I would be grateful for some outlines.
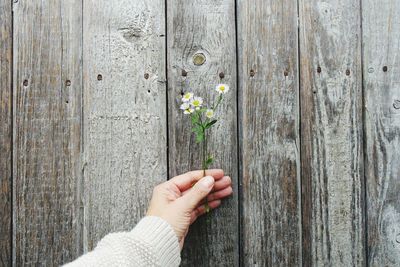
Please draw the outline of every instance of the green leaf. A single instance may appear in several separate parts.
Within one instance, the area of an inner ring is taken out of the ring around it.
[[[199,143],[203,141],[204,139],[204,135],[202,134],[198,134],[196,137],[196,143]]]
[[[213,120],[210,122],[206,124],[205,129],[208,129],[209,128],[217,122],[216,118],[215,120]]]
[[[192,132],[198,133],[202,133],[203,131],[203,130],[202,126],[194,126],[196,127],[192,128]]]

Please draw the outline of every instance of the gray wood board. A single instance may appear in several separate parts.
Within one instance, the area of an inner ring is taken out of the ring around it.
[[[383,1],[363,0],[362,4],[363,24],[363,67],[365,106],[364,104],[365,154],[365,169],[367,185],[368,259],[369,266],[400,266],[400,122],[400,3],[396,1]]]
[[[201,169],[201,150],[200,145],[195,143],[194,136],[191,130],[190,119],[179,110],[181,93],[190,90],[210,103],[218,96],[215,87],[218,83],[225,83],[229,85],[230,89],[216,114],[220,119],[208,135],[208,149],[216,158],[211,168],[223,168],[226,175],[230,175],[233,183],[234,195],[223,201],[221,207],[198,219],[192,226],[185,243],[185,247],[182,253],[182,266],[237,266],[239,249],[238,236],[237,135],[236,66],[235,23],[235,2],[230,0],[209,1],[201,0],[192,1],[174,0],[167,3],[168,92],[169,146],[169,177],[194,169]],[[202,58],[206,60],[202,64],[200,59],[197,66],[193,60]]]
[[[81,1],[21,1],[14,3],[14,34],[13,107],[14,111],[13,122],[13,178],[13,213],[14,234],[13,239],[13,264],[17,266],[24,265],[38,265],[55,266],[76,258],[81,250],[81,245],[80,187],[81,180],[79,168],[80,149],[81,93],[81,17],[76,15],[81,12]]]
[[[139,219],[144,216],[154,186],[167,180],[166,114],[165,49],[165,9],[163,0],[151,1],[85,1],[83,12],[84,21],[83,32],[84,53],[83,57],[84,97],[84,162],[83,166],[84,178],[84,198],[85,216],[84,247],[85,251],[92,249],[100,239],[110,232],[115,231],[132,229]]]
[[[316,0],[308,1],[300,0],[299,5],[300,31],[300,67],[301,134],[303,243],[303,266],[365,266],[364,193],[362,123],[362,84],[361,53],[360,3],[352,1],[322,1]]]
[[[12,18],[11,5],[10,1],[0,0],[0,204],[0,266],[7,266],[11,265],[11,250],[12,202],[11,197],[12,175],[11,162],[12,152],[12,121],[11,108],[12,94],[11,83],[12,79],[11,75],[12,59]]]
[[[240,130],[241,175],[242,179],[241,186],[242,194],[241,203],[242,211],[241,220],[242,248],[241,263],[245,266],[297,266],[301,264],[300,158],[299,144],[298,53],[297,6],[288,1],[238,1],[239,84]]]

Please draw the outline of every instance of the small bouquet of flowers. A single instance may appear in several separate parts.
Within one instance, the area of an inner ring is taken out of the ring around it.
[[[205,105],[205,103],[201,97],[195,95],[191,92],[187,92],[183,95],[182,100],[180,107],[184,114],[189,116],[191,118],[192,130],[195,134],[196,138],[196,143],[202,143],[202,153],[203,157],[202,162],[203,175],[205,176],[206,170],[213,162],[213,156],[207,152],[207,132],[211,127],[215,125],[218,120],[215,117],[216,110],[223,99],[223,95],[229,91],[229,86],[225,84],[219,84],[214,88],[218,93],[217,97],[214,101],[212,105]],[[206,209],[206,212],[209,212],[209,208],[207,198],[205,205]]]

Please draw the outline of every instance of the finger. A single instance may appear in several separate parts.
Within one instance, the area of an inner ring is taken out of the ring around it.
[[[174,183],[182,192],[190,188],[191,188],[192,184],[196,182],[202,178],[204,173],[203,170],[194,170],[196,171],[192,171],[176,176],[169,180],[169,181]],[[217,180],[221,179],[224,175],[224,173],[222,169],[208,169],[210,170],[206,170],[206,176],[213,176],[215,180]]]
[[[191,219],[190,224],[192,224],[199,216],[203,215],[206,211],[205,205],[200,205],[200,206],[196,208],[196,209],[192,211],[191,215]],[[208,205],[211,210],[216,208],[221,205],[221,200],[215,200],[210,202],[209,201]]]
[[[219,191],[220,190],[224,189],[228,187],[232,184],[231,179],[229,176],[225,176],[219,180],[215,182],[214,186],[211,192]],[[190,188],[183,192],[182,191],[182,195],[184,195],[188,193],[191,189],[192,188]]]
[[[208,202],[209,202],[220,199],[230,196],[233,192],[233,191],[232,187],[227,187],[227,188],[211,193],[207,196],[207,198]],[[205,203],[205,197],[200,203],[199,205],[201,205]]]
[[[208,195],[212,189],[213,186],[215,182],[214,178],[211,176],[206,176],[202,178],[191,188],[188,193],[179,198],[177,201],[181,203],[185,209],[186,208],[188,211],[192,211],[195,207],[196,208],[200,201]]]

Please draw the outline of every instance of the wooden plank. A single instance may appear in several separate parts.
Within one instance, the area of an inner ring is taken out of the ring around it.
[[[281,2],[257,0],[258,1],[238,1],[239,77],[241,126],[241,174],[243,178],[242,189],[242,217],[241,225],[243,254],[240,262],[245,266],[297,266],[301,264],[301,229],[300,194],[299,114],[298,91],[298,53],[297,6],[290,1]]]
[[[199,144],[195,143],[194,137],[190,131],[190,119],[184,117],[179,108],[181,92],[191,90],[210,102],[216,96],[215,87],[218,83],[228,83],[231,89],[224,100],[218,115],[221,119],[208,136],[208,147],[213,149],[215,161],[212,167],[223,168],[226,174],[231,176],[234,190],[237,193],[237,168],[236,83],[235,27],[235,3],[231,0],[208,1],[202,0],[191,1],[176,0],[168,1],[167,8],[168,85],[169,131],[169,177],[194,169],[201,169],[201,150]],[[182,266],[238,266],[238,196],[235,194],[224,202],[220,208],[205,216],[198,219],[192,227],[185,241],[185,247],[182,253]],[[204,58],[205,62],[201,64],[202,59],[195,65],[194,58],[200,59]]]
[[[387,0],[378,2],[370,0],[363,0],[362,4],[363,24],[363,58],[364,66],[363,70],[365,103],[365,143],[366,153],[365,160],[367,188],[368,236],[368,266],[400,266],[400,149],[400,51],[400,29],[399,25],[400,15],[400,2]]]
[[[17,266],[26,265],[35,265],[56,266],[76,258],[81,252],[80,240],[81,218],[79,210],[81,178],[79,172],[81,104],[81,19],[81,1],[58,1],[20,1],[14,4],[14,74],[13,78],[14,134],[13,166],[14,204],[14,243],[13,264]]]
[[[303,266],[365,266],[365,257],[363,207],[364,203],[362,121],[361,45],[360,36],[360,4],[356,1],[345,0],[325,1],[315,0],[309,1],[301,0],[299,4],[300,24],[300,77],[301,135],[303,230]]]
[[[12,91],[11,87],[12,49],[12,13],[10,1],[0,0],[0,126],[0,201],[0,266],[7,266],[11,265],[11,244],[12,236],[11,231],[12,221],[12,202],[11,198],[12,174],[12,150],[12,119],[11,111]]]
[[[84,142],[85,164],[84,172],[85,188],[84,199],[85,207],[85,251],[94,247],[100,238],[112,231],[131,229],[140,218],[144,216],[153,187],[157,184],[167,180],[166,121],[165,42],[165,13],[163,0],[151,1],[132,0],[118,1],[85,1],[83,13],[84,19],[83,31],[84,47]]]

